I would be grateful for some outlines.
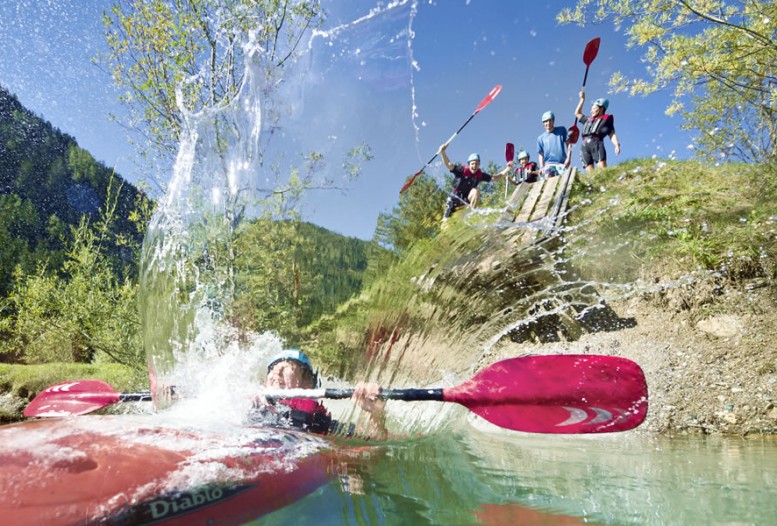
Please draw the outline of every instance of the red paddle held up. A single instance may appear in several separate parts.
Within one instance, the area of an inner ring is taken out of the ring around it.
[[[588,72],[591,64],[596,57],[597,56],[600,44],[600,38],[596,37],[588,42],[584,51],[583,60],[586,66],[582,87],[584,88],[586,84]],[[577,116],[573,125],[569,129],[569,141],[572,145],[577,142],[579,135],[579,130],[577,124],[578,121]]]

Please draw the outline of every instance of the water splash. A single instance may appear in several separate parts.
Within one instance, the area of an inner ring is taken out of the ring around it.
[[[169,387],[174,385],[181,393],[196,389],[188,367],[178,369],[176,364],[207,363],[236,345],[237,339],[227,320],[227,313],[234,298],[235,256],[233,243],[238,227],[247,213],[261,206],[257,184],[262,168],[260,145],[262,118],[261,96],[273,78],[265,73],[261,49],[246,44],[244,51],[246,63],[244,80],[234,101],[221,107],[207,107],[194,114],[181,108],[184,119],[180,145],[171,181],[150,223],[143,248],[141,278],[141,311],[148,364],[156,405],[161,408],[170,404]]]

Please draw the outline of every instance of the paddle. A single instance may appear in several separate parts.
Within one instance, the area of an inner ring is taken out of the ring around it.
[[[582,87],[584,88],[586,84],[588,72],[591,64],[596,57],[597,56],[600,44],[600,38],[596,37],[588,42],[585,48],[583,56],[583,61],[586,66]],[[574,124],[569,128],[569,140],[570,144],[574,144],[577,142],[579,135],[579,130],[577,126],[578,119],[576,115]]]
[[[456,402],[497,426],[517,431],[562,434],[597,433],[624,431],[639,426],[647,415],[648,395],[644,374],[636,363],[625,358],[596,355],[548,355],[511,358],[490,365],[457,387],[420,389],[388,389],[381,392],[381,398],[395,400]],[[57,384],[42,391],[23,411],[26,417],[62,416],[86,414],[119,402],[150,400],[150,392],[118,393],[107,383],[97,380],[82,380]],[[342,399],[352,397],[353,389],[316,389],[266,390],[261,393],[268,398],[319,398]]]
[[[514,143],[506,143],[505,150],[505,158],[507,163],[514,160]],[[509,178],[509,174],[505,179],[505,200],[507,200],[508,196]]]
[[[446,145],[450,143],[476,115],[493,101],[502,89],[501,85],[497,85],[492,89],[484,99],[480,102],[475,110],[459,129],[445,142]],[[437,157],[439,153],[439,150],[423,167],[410,178],[408,179],[400,190],[400,194],[404,193],[413,183],[417,176],[421,174]]]

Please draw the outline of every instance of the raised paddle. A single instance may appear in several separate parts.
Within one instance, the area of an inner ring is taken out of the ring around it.
[[[584,88],[586,84],[588,72],[591,64],[596,57],[597,56],[600,44],[600,38],[596,37],[588,42],[585,48],[583,56],[583,61],[586,66],[582,87]],[[569,141],[572,145],[577,142],[579,135],[579,130],[577,126],[578,120],[576,116],[574,124],[569,128]]]
[[[505,150],[505,158],[507,163],[508,163],[514,160],[514,143],[506,143]],[[506,201],[508,196],[509,178],[509,174],[505,179],[505,199]]]
[[[449,144],[478,113],[492,102],[502,89],[501,85],[497,85],[492,89],[484,99],[480,102],[475,110],[459,129],[444,143]],[[424,166],[411,177],[408,179],[400,190],[400,194],[404,193],[413,183],[416,178],[437,158],[439,152],[438,150]]]
[[[381,398],[394,400],[456,402],[497,426],[516,431],[561,434],[603,433],[629,430],[639,426],[645,418],[648,406],[648,393],[644,374],[636,363],[625,358],[596,355],[549,355],[519,357],[500,361],[485,368],[457,387],[418,389],[388,389],[381,392]],[[54,385],[41,392],[25,409],[24,414],[29,417],[59,416],[89,413],[119,402],[150,399],[149,393],[118,393],[107,384],[96,380],[82,380]],[[267,398],[319,398],[342,399],[352,397],[353,389],[316,389],[266,390],[260,393]]]

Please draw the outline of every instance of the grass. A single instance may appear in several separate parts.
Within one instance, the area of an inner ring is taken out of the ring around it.
[[[51,364],[32,365],[0,364],[0,392],[10,393],[21,398],[29,399],[47,386],[57,383],[77,379],[100,379],[106,381],[119,391],[135,390],[148,388],[147,378],[143,381],[135,370],[116,364],[103,364],[99,365],[68,363],[49,363]]]
[[[774,282],[777,270],[777,165],[748,166],[732,164],[714,167],[695,162],[670,162],[640,159],[588,174],[580,174],[569,203],[574,207],[570,219],[578,228],[570,238],[581,254],[585,245],[598,244],[611,250],[584,252],[598,256],[582,257],[579,262],[592,278],[603,280],[633,279],[635,272],[652,275],[668,275],[696,270],[714,271],[731,281],[761,277]]]

